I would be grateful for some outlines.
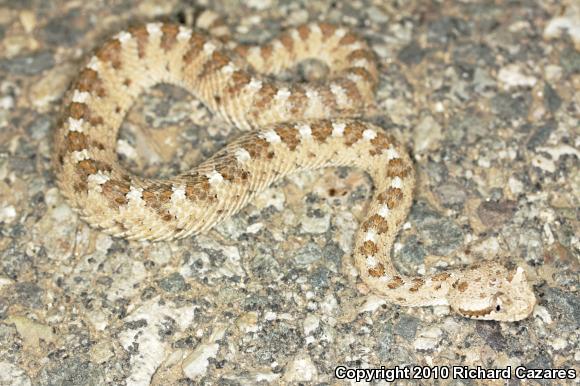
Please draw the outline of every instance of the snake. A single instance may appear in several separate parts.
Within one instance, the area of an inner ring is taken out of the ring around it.
[[[470,265],[416,276],[403,275],[394,265],[391,254],[394,241],[412,206],[415,181],[414,165],[403,145],[381,127],[364,119],[364,112],[374,107],[374,96],[380,76],[376,55],[367,42],[351,29],[337,24],[312,22],[289,28],[262,44],[229,44],[205,31],[170,22],[150,22],[131,26],[108,39],[89,55],[65,96],[53,143],[53,162],[58,188],[70,206],[88,224],[113,236],[132,240],[167,241],[203,233],[237,212],[267,187],[293,173],[326,167],[357,167],[370,176],[374,189],[367,211],[354,237],[353,258],[361,280],[372,292],[391,303],[406,307],[447,306],[461,316],[479,320],[516,321],[524,319],[532,313],[536,299],[523,267],[509,269],[498,262],[486,260]],[[140,95],[159,83],[175,85],[194,95],[210,110],[241,131],[240,136],[196,167],[169,178],[145,178],[130,172],[120,164],[116,150],[119,129],[128,111]],[[319,81],[285,82],[274,76],[308,59],[318,60],[329,68],[327,76]]]

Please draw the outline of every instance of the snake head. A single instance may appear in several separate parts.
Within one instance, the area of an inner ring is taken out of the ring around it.
[[[448,300],[451,307],[454,311],[466,317],[481,320],[516,321],[524,319],[530,315],[536,302],[535,296],[523,270],[520,266],[511,272],[497,263],[488,263],[479,267],[469,268],[461,272],[460,278],[453,283],[448,294]]]

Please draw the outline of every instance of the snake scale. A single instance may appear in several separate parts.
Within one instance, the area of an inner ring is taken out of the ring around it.
[[[55,133],[54,162],[59,188],[70,204],[86,222],[114,236],[137,240],[170,240],[204,232],[238,211],[270,184],[292,173],[329,166],[349,166],[361,168],[371,176],[375,190],[366,215],[355,237],[354,260],[361,278],[371,290],[391,302],[404,306],[447,305],[462,316],[487,320],[514,321],[526,318],[531,312],[536,300],[522,268],[511,270],[496,262],[485,262],[460,269],[453,269],[429,275],[412,277],[398,273],[390,257],[393,242],[407,215],[413,200],[414,170],[412,162],[404,148],[380,128],[357,117],[372,105],[379,74],[374,54],[365,41],[346,28],[326,23],[312,23],[289,29],[264,45],[226,47],[222,41],[182,25],[154,22],[131,27],[106,41],[88,60],[65,98],[62,120]],[[143,178],[129,172],[119,164],[116,152],[117,133],[126,114],[140,94],[158,83],[174,84],[191,92],[211,110],[244,132],[239,138],[193,169],[168,179]],[[312,57],[323,62],[331,69],[325,82],[285,83],[264,76],[277,73]]]

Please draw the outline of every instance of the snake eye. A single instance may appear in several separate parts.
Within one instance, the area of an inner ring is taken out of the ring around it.
[[[497,307],[495,309],[498,313],[501,309],[501,308],[499,304],[495,306]]]

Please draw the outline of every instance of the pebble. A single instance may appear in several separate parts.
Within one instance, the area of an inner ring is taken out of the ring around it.
[[[498,75],[498,80],[503,83],[506,89],[508,89],[521,86],[526,87],[532,87],[536,84],[537,80],[534,76],[526,75],[526,72],[521,65],[517,64],[509,64],[499,70]]]
[[[291,383],[302,382],[309,382],[315,380],[318,374],[318,372],[310,356],[306,355],[300,355],[291,362],[288,367],[285,373],[283,378],[285,382]]]

